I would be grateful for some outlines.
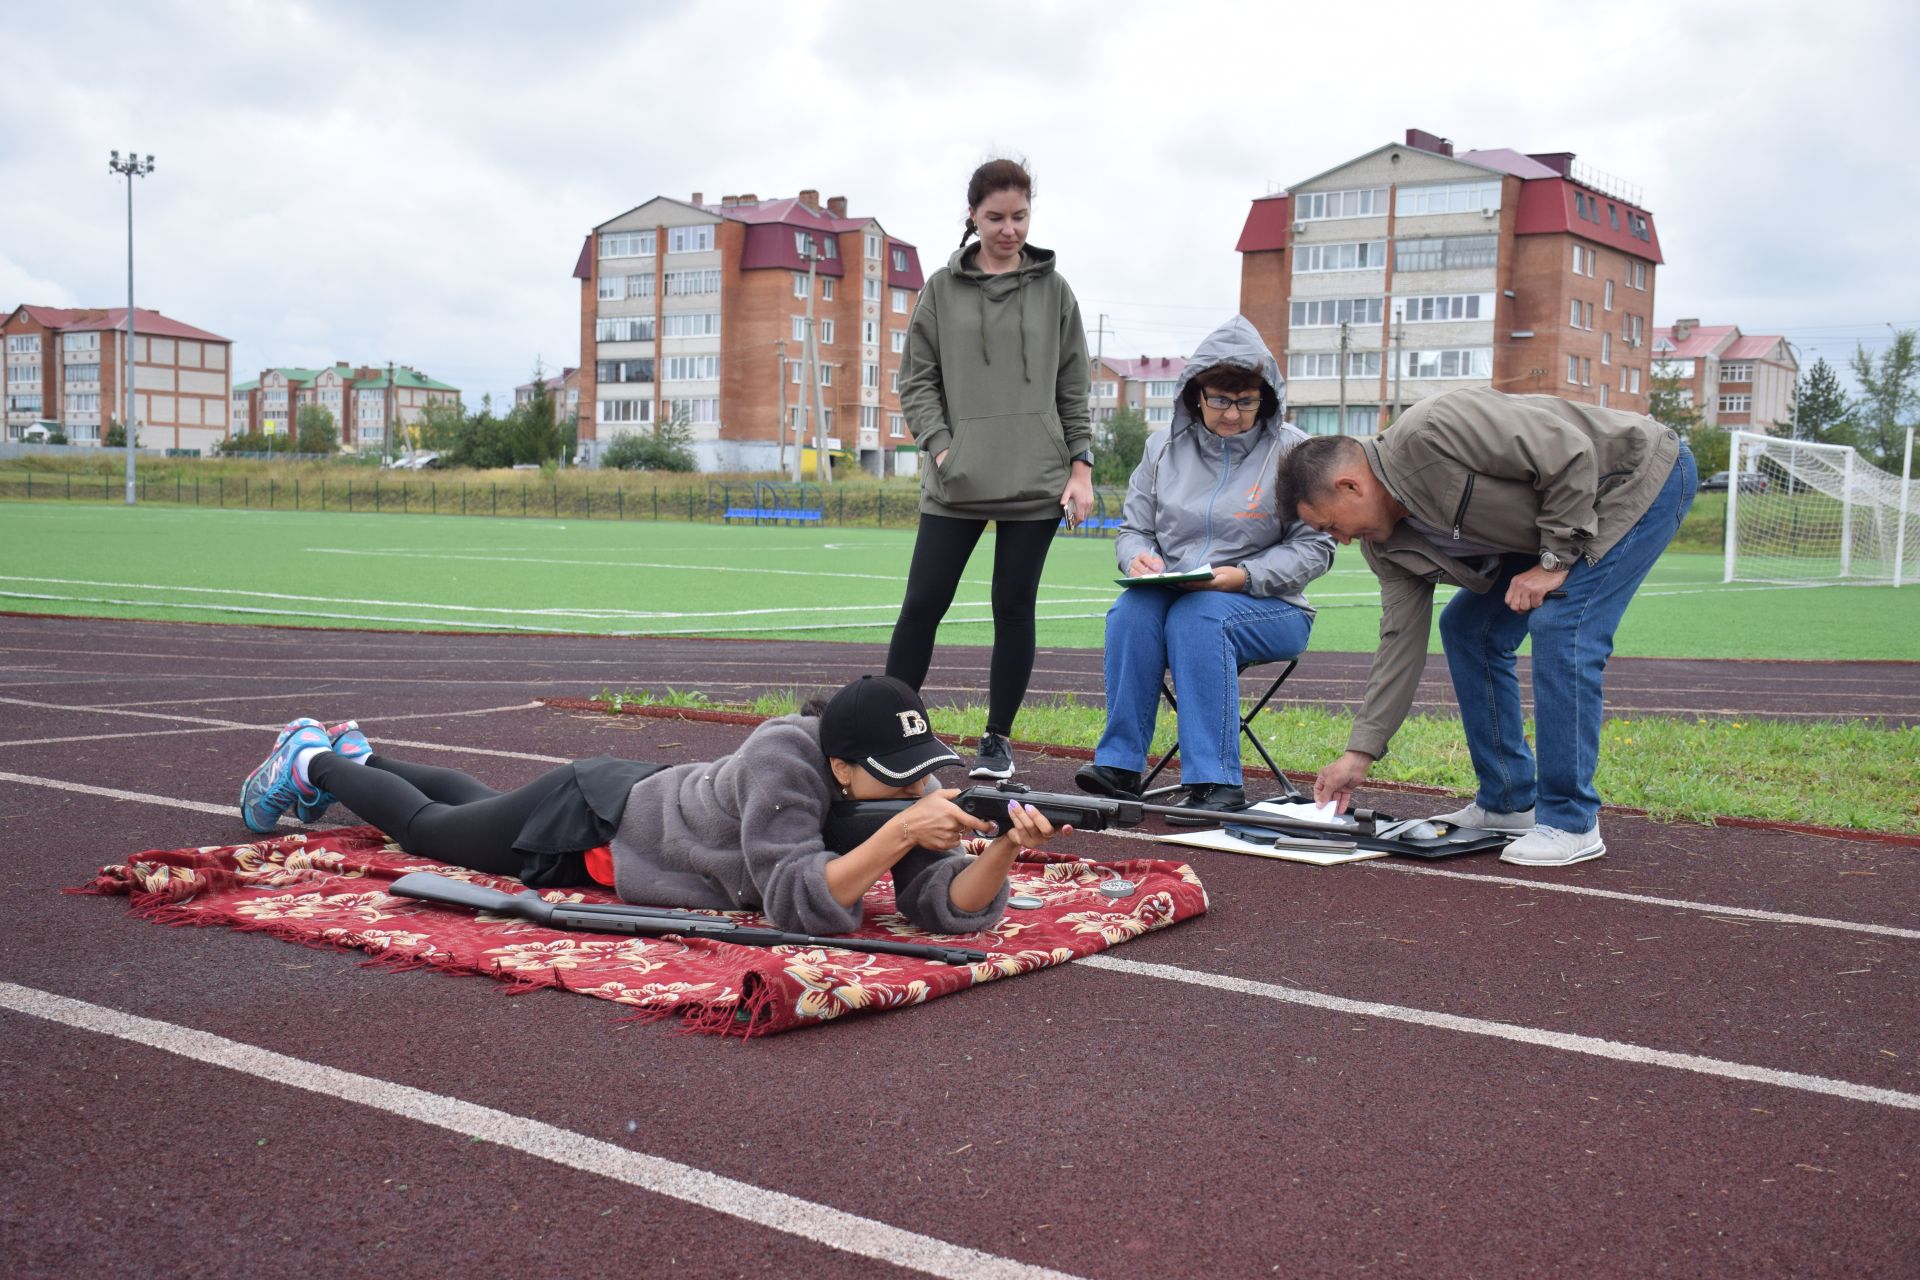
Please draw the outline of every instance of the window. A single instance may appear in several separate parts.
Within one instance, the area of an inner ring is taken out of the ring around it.
[[[795,272],[792,276],[792,282],[793,296],[797,298],[805,298],[809,296],[809,277],[806,273]]]
[[[1394,309],[1405,323],[1422,323],[1466,320],[1491,319],[1494,309],[1493,294],[1464,294],[1460,295],[1417,295],[1394,299]]]
[[[1614,309],[1614,282],[1611,278],[1604,282],[1603,301],[1603,309],[1609,313]]]
[[[1599,387],[1599,402],[1602,407],[1607,407],[1609,404],[1609,398],[1610,388],[1603,380]]]
[[[1584,192],[1575,190],[1576,213],[1577,217],[1584,220],[1589,218],[1589,203],[1588,198]]]
[[[1720,395],[1718,403],[1719,413],[1750,413],[1752,397],[1746,394]]]
[[[1570,303],[1570,326],[1576,328],[1582,327],[1582,318],[1583,312],[1581,300],[1573,299]]]
[[[710,425],[718,422],[718,399],[714,397],[676,399],[667,402],[667,411],[670,417],[684,415],[689,424]]]
[[[1628,392],[1629,380],[1629,370],[1623,366],[1620,371],[1619,390],[1623,393]],[[1691,391],[1682,390],[1681,394],[1685,402],[1691,403]]]
[[[286,388],[273,388],[265,391],[263,395],[263,402],[266,408],[284,411],[288,404],[288,394]]]
[[[862,384],[863,388],[877,389],[879,385],[879,365],[872,363],[862,363]]]
[[[36,354],[40,352],[40,334],[24,334],[22,335],[9,335],[7,349],[9,353],[20,354]]]
[[[607,317],[596,320],[596,342],[651,341],[655,335],[655,324],[653,316],[634,316],[630,317]]]
[[[7,412],[29,413],[38,414],[42,411],[42,395],[37,392],[8,394],[6,398]]]
[[[1720,368],[1720,381],[1724,383],[1731,382],[1753,382],[1754,364],[1741,362],[1743,363],[1723,363]]]
[[[720,334],[720,317],[718,313],[668,313],[663,318],[663,337],[673,338],[684,337],[714,337]]]
[[[898,367],[890,371],[890,391],[896,395],[899,393],[900,372]]]
[[[793,233],[796,252],[803,260],[811,255],[813,248],[813,240],[811,234],[802,230],[797,230]]]
[[[902,315],[907,314],[909,309],[908,298],[908,291],[904,289],[891,289],[891,309],[893,313]]]
[[[1116,381],[1103,380],[1092,382],[1090,394],[1093,398],[1102,399],[1114,399],[1117,395],[1118,385]]]
[[[633,423],[646,424],[652,421],[653,402],[649,399],[604,399],[599,401],[598,422],[603,423]]]
[[[7,368],[7,383],[12,384],[39,384],[41,380],[41,367],[37,364],[32,365],[12,365]],[[97,370],[98,365],[92,366]]]
[[[1502,188],[1500,180],[1474,180],[1469,181],[1403,186],[1397,189],[1395,196],[1395,212],[1399,216],[1470,212],[1500,209]]]
[[[1309,221],[1384,215],[1387,207],[1387,187],[1294,194],[1295,219]]]
[[[820,387],[827,387],[832,385],[832,376],[833,366],[823,363],[818,365],[818,379]]]
[[[381,394],[374,392],[363,392],[358,397],[358,418],[362,421],[384,421],[384,406]]]
[[[714,228],[712,224],[669,228],[668,236],[668,252],[675,253],[709,251],[714,247]]]
[[[891,250],[892,270],[905,273],[908,269],[908,257],[905,249],[896,247]]]
[[[792,315],[791,320],[791,340],[795,342],[804,342],[806,335],[806,321],[804,315]]]
[[[1605,365],[1610,363],[1611,351],[1611,332],[1603,332],[1601,336],[1601,363]]]
[[[81,424],[67,423],[67,433],[71,440],[77,441],[86,440],[95,440],[100,438],[100,428],[98,424]]]
[[[1379,270],[1385,266],[1385,241],[1366,241],[1362,242],[1344,242],[1298,246],[1296,250],[1295,269],[1296,273],[1305,273],[1348,270]]]
[[[896,354],[905,353],[907,334],[905,330],[895,329],[890,331],[891,351]]]
[[[100,365],[96,363],[68,363],[64,369],[64,381],[69,383],[78,382],[99,382]],[[1744,380],[1751,381],[1750,377]]]
[[[790,380],[794,385],[799,385],[802,380],[802,369],[805,361],[796,359],[789,362]]]
[[[1473,378],[1491,378],[1492,348],[1469,348],[1426,351],[1403,351],[1403,375],[1408,378],[1436,379]]]
[[[1152,406],[1147,408],[1145,416],[1147,421],[1151,424],[1166,423],[1171,422],[1172,406]]]
[[[1632,317],[1632,345],[1637,347],[1643,345],[1644,323],[1644,317],[1636,315]]]
[[[1153,380],[1146,383],[1146,395],[1151,398],[1169,398],[1175,395],[1178,387],[1178,380]]]
[[[1631,377],[1631,385],[1630,389],[1633,394],[1638,394],[1641,390],[1641,370],[1637,368],[1630,369]],[[1683,393],[1690,403],[1691,392],[1687,391]]]
[[[881,294],[881,285],[879,279],[872,277],[868,277],[863,282],[863,296],[866,301],[879,302]]]
[[[833,429],[833,409],[823,407],[820,411],[820,425],[822,432],[830,436]]]
[[[825,344],[832,344],[835,340],[835,321],[829,317],[818,321],[820,329],[820,343]]]
[[[716,355],[698,356],[670,356],[665,359],[665,382],[710,380],[720,377],[720,358]]]
[[[601,300],[615,300],[625,296],[626,286],[625,278],[620,276],[608,276],[604,275],[598,278],[597,296]]]
[[[716,268],[700,270],[665,272],[665,288],[668,296],[683,296],[716,293],[720,290],[720,270]]]
[[[1290,322],[1293,327],[1326,327],[1346,323],[1379,324],[1382,319],[1383,298],[1371,297],[1309,300],[1292,302],[1290,310]]]
[[[600,361],[595,382],[653,382],[653,356],[637,361]]]
[[[1339,352],[1329,351],[1289,354],[1287,377],[1308,379],[1323,378],[1330,379],[1339,377]],[[1347,372],[1350,377],[1378,376],[1381,369],[1381,352],[1349,351]]]
[[[82,333],[69,333],[62,335],[63,350],[67,352],[86,351],[98,351],[100,344],[100,334],[96,332],[86,332]]]
[[[1494,267],[1497,263],[1499,237],[1495,235],[1458,237],[1430,237],[1395,241],[1395,266],[1397,271],[1411,271]]]
[[[905,427],[903,414],[889,414],[889,437],[893,439],[902,439],[905,435]]]
[[[1617,206],[1610,201],[1608,205],[1608,210],[1611,229],[1615,231],[1620,230],[1620,221]]]
[[[822,300],[831,301],[835,298],[835,277],[825,276],[821,278]]]
[[[862,325],[862,345],[872,345],[877,343],[879,330],[879,323],[874,320],[863,320]]]
[[[1591,374],[1592,370],[1592,361],[1591,357],[1582,357],[1582,375],[1581,379],[1582,385],[1592,385],[1592,380]]]
[[[876,259],[880,256],[881,242],[881,235],[869,231],[865,236],[865,256],[869,259]]]
[[[1566,372],[1566,381],[1570,384],[1577,384],[1579,380],[1579,357],[1569,354],[1566,358],[1567,363]]]
[[[650,230],[634,232],[602,234],[600,238],[600,258],[652,256],[656,253],[656,232]]]
[[[629,299],[654,297],[655,292],[655,277],[650,274],[634,274],[626,277],[626,295]]]
[[[69,412],[90,413],[98,413],[100,406],[100,397],[97,393],[80,393],[67,396],[67,407]]]
[[[1595,273],[1596,255],[1592,248],[1576,243],[1572,248],[1572,272],[1576,274],[1592,277]]]
[[[1635,289],[1644,291],[1647,287],[1646,263],[1642,262],[1635,262],[1630,265],[1630,283]]]

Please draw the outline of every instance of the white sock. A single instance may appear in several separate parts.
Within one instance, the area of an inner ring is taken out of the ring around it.
[[[294,763],[294,774],[301,783],[311,788],[314,786],[309,775],[310,764],[315,757],[331,750],[331,747],[312,747],[298,751]]]

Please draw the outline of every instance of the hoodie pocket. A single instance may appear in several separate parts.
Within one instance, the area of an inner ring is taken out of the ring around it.
[[[980,505],[1056,498],[1066,485],[1068,462],[1063,432],[1056,414],[1049,412],[1029,412],[963,419],[954,423],[947,461],[935,468],[940,484],[940,498],[953,505]]]

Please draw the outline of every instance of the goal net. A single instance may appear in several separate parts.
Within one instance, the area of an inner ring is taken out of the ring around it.
[[[1911,477],[1911,446],[1907,449],[1906,475],[1891,474],[1870,465],[1852,447],[1795,441],[1747,432],[1731,433],[1731,468],[1727,498],[1724,582],[1902,584],[1920,578],[1920,484]]]

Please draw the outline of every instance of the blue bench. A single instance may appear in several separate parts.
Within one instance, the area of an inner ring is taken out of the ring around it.
[[[819,522],[824,518],[821,510],[805,509],[753,508],[737,507],[726,509],[723,516],[725,520],[739,519],[808,522]]]

